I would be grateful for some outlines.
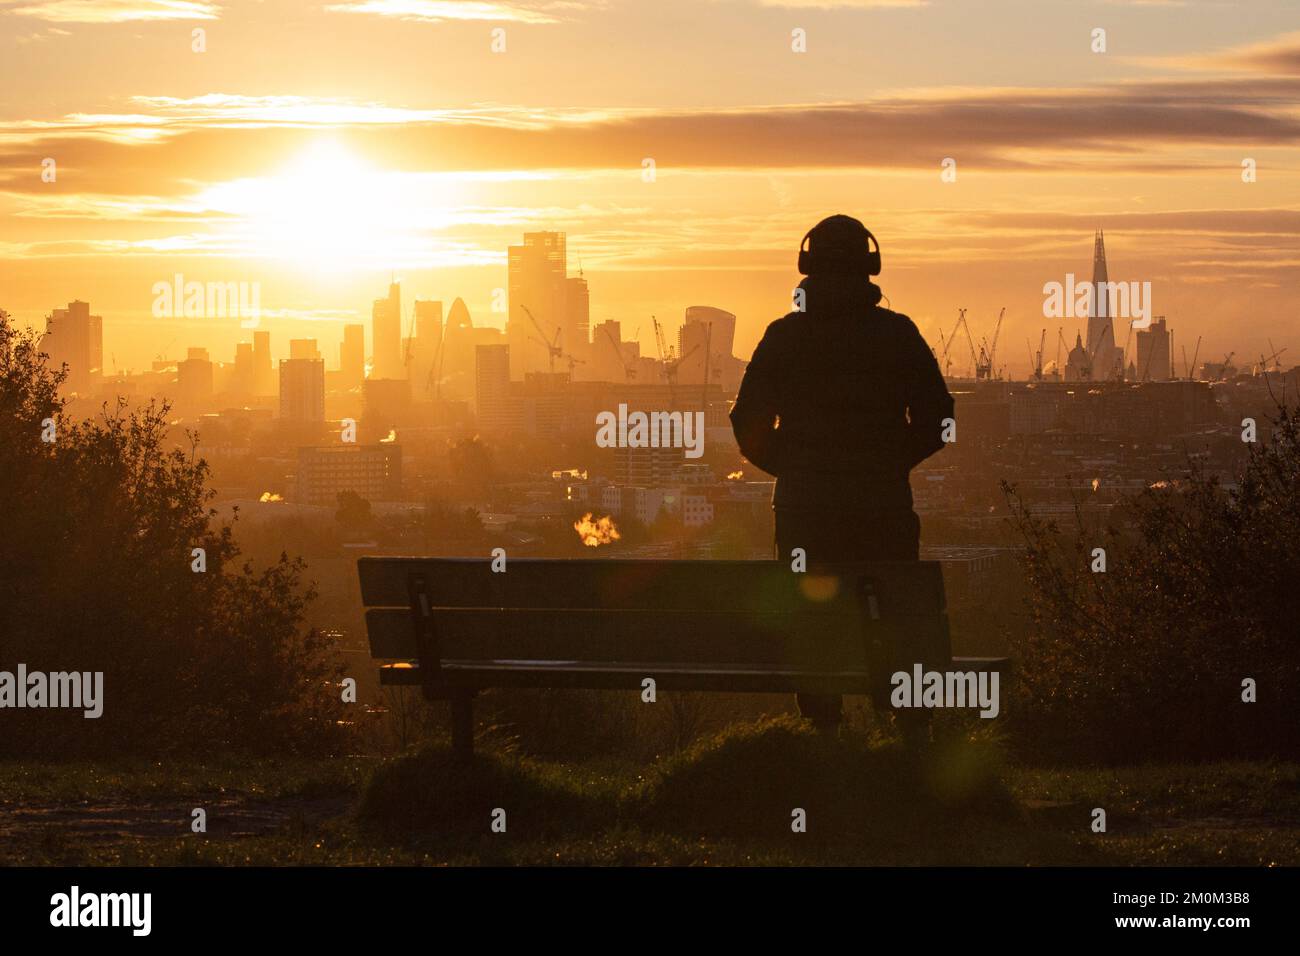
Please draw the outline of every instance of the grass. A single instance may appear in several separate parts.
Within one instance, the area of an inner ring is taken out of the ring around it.
[[[28,762],[0,764],[0,804],[39,802],[76,803],[89,800],[120,799],[145,800],[228,792],[276,798],[335,793],[359,788],[379,761],[375,758],[353,757],[325,761],[308,758],[274,759],[229,756],[206,762],[117,760],[110,765],[86,761],[55,763]]]
[[[262,865],[700,865],[857,865],[1300,864],[1300,767],[1294,764],[1227,763],[1192,766],[1060,770],[1008,766],[995,741],[951,735],[925,760],[912,759],[891,742],[856,734],[822,737],[791,717],[737,724],[677,755],[649,764],[609,760],[574,763],[535,760],[509,751],[480,753],[470,766],[455,765],[445,747],[433,745],[390,760],[234,761],[188,766],[11,765],[0,769],[0,817],[0,861],[25,864]],[[156,808],[160,817],[137,832],[79,834],[81,803]],[[205,800],[215,807],[209,834],[189,834],[187,810]],[[1099,805],[1108,811],[1108,832],[1091,832],[1091,810]],[[506,833],[493,833],[489,825],[495,808],[505,809]],[[796,807],[806,815],[806,833],[790,828]]]

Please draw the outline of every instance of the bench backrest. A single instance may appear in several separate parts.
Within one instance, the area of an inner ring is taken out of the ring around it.
[[[861,668],[875,647],[895,659],[947,665],[950,650],[941,569],[937,562],[880,562],[839,565],[795,573],[788,562],[561,559],[510,559],[505,573],[493,573],[490,559],[367,557],[358,562],[372,656],[382,659],[414,659],[420,655],[412,603],[427,603],[439,659],[778,665]]]

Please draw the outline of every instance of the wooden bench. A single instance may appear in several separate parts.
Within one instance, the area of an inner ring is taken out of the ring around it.
[[[887,702],[890,673],[921,663],[928,669],[998,670],[1003,661],[991,658],[952,659],[941,569],[937,562],[884,562],[834,566],[796,574],[785,561],[558,560],[510,559],[505,572],[492,572],[490,559],[360,557],[359,574],[372,658],[389,661],[380,668],[382,685],[419,685],[427,698],[450,701],[454,751],[467,758],[473,749],[473,696],[488,687],[641,688],[648,677],[658,691],[807,692],[866,694]]]

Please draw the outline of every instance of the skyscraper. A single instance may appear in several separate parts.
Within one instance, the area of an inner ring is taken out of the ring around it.
[[[275,394],[276,384],[273,375],[273,367],[270,342],[270,333],[266,331],[254,331],[253,353],[254,361],[254,394],[260,396]]]
[[[365,377],[364,325],[359,324],[344,325],[343,334],[343,341],[340,347],[340,358],[341,382],[344,389],[352,389],[360,387]]]
[[[396,282],[390,284],[388,298],[374,300],[372,312],[372,328],[373,362],[371,377],[383,379],[406,378],[406,372],[402,352],[400,284]]]
[[[521,403],[514,399],[511,392],[510,373],[510,346],[503,344],[480,344],[475,347],[475,404],[479,427],[484,433],[499,433],[517,429],[521,424]]]
[[[588,361],[588,347],[590,340],[590,298],[588,286],[584,277],[568,277],[564,284],[565,313],[562,328],[561,346],[570,354],[584,361]]]
[[[280,417],[285,420],[300,422],[324,422],[324,361],[318,358],[291,358],[280,362]]]
[[[68,364],[68,376],[64,384],[64,389],[85,394],[102,374],[102,317],[90,315],[88,303],[78,300],[69,303],[67,309],[56,309],[47,317],[45,335],[41,341],[41,348],[49,357],[52,367]]]
[[[520,381],[528,371],[546,371],[549,367],[548,347],[559,336],[562,345],[573,343],[573,335],[566,336],[565,326],[569,324],[566,306],[567,255],[565,234],[558,232],[524,233],[522,245],[508,247],[508,293],[509,305],[507,335],[510,346],[511,377]],[[531,312],[536,324],[525,311]]]
[[[1098,229],[1094,243],[1093,284],[1088,321],[1086,349],[1091,358],[1093,380],[1111,380],[1122,373],[1123,355],[1116,345],[1108,292],[1108,275],[1103,232]]]
[[[214,368],[206,348],[198,347],[190,347],[187,353],[187,358],[177,364],[178,378],[178,400],[181,406],[190,409],[205,404],[212,398],[214,387]]]
[[[254,348],[252,343],[243,342],[237,343],[234,362],[234,367],[229,386],[229,390],[232,396],[245,399],[254,394],[255,369]]]
[[[621,323],[616,320],[607,320],[596,325],[591,332],[591,357],[589,373],[594,381],[623,382],[629,379],[627,368],[632,362],[632,356],[624,350],[621,335]]]
[[[1138,381],[1165,381],[1170,379],[1172,372],[1171,337],[1164,317],[1158,317],[1148,329],[1136,331],[1137,358],[1136,363],[1136,376]]]
[[[471,315],[462,299],[456,298],[448,311],[443,344],[443,352],[435,376],[436,380],[433,395],[443,399],[470,400],[474,395],[475,362],[474,349],[475,331]]]
[[[291,339],[290,344],[290,359],[298,359],[315,360],[321,358],[315,339]]]
[[[409,347],[409,374],[415,396],[419,401],[434,394],[430,379],[434,364],[438,356],[443,338],[442,301],[417,300],[414,304],[415,325]]]
[[[733,359],[732,354],[736,325],[736,315],[722,309],[706,306],[692,306],[687,308],[684,323],[678,333],[678,355],[680,362],[677,372],[678,384],[703,384],[707,366],[709,381],[718,384],[735,379],[738,388],[739,368],[744,364]]]

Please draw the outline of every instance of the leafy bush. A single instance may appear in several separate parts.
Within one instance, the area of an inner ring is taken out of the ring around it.
[[[1030,626],[1015,646],[1017,685],[1013,708],[1022,740],[1035,755],[1106,761],[1160,759],[1190,760],[1300,755],[1300,720],[1295,719],[1300,685],[1300,586],[1300,427],[1292,411],[1282,407],[1267,444],[1252,447],[1239,480],[1227,486],[1192,459],[1185,478],[1152,486],[1117,509],[1101,538],[1084,532],[1082,521],[1069,530],[1035,517],[1011,486],[1004,486],[1026,547],[1025,564],[1030,593]],[[1106,549],[1106,573],[1091,571],[1093,548]],[[1257,682],[1258,703],[1243,703],[1243,680]]]
[[[104,672],[103,716],[86,720],[80,710],[7,710],[0,756],[204,752],[229,748],[275,750],[333,746],[339,696],[329,683],[338,677],[325,640],[315,632],[302,633],[304,608],[314,595],[302,579],[305,565],[284,555],[264,570],[235,564],[239,554],[229,526],[212,527],[207,465],[191,449],[167,448],[168,406],[163,402],[129,412],[122,402],[91,420],[75,421],[66,416],[57,389],[66,373],[49,369],[32,333],[14,329],[0,311],[0,581],[0,670],[59,671]],[[194,548],[205,550],[206,572],[191,570]],[[52,420],[55,441],[41,439]]]

